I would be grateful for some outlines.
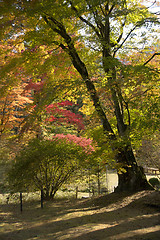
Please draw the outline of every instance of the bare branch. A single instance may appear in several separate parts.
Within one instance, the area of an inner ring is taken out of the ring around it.
[[[106,15],[103,9],[101,4],[100,3],[100,8],[102,12],[103,15],[105,16]]]
[[[132,100],[140,96],[142,96],[148,92],[148,91],[152,90],[153,87],[151,87],[143,91],[139,92],[137,92],[129,98],[128,99],[128,103]]]
[[[146,8],[148,9],[152,7],[156,4],[157,0],[156,0],[148,7]]]
[[[136,26],[138,25],[134,26],[134,28],[130,30],[130,31],[127,35],[126,37],[120,45],[115,49],[113,57],[114,55],[115,57],[116,52],[120,49],[130,36],[131,34],[138,26]]]
[[[92,28],[95,33],[96,33],[99,38],[101,37],[99,32],[97,28],[96,30],[96,27],[90,22],[86,19],[81,16],[80,14],[79,16],[79,13],[75,6],[73,5],[72,1],[69,1],[69,2],[71,5],[72,10],[74,11],[81,21],[85,23]]]
[[[155,53],[151,56],[153,57],[151,57],[143,64],[144,66],[150,62],[155,56],[160,55],[160,53]]]
[[[123,23],[122,22],[121,29],[121,33],[116,42],[119,43],[122,38],[123,34],[123,29],[125,25],[126,21],[126,15]]]
[[[155,19],[150,18],[148,19],[147,19],[137,22],[137,24],[132,28],[123,41],[114,51],[113,57],[114,56],[115,56],[116,53],[123,45],[128,39],[132,33],[133,31],[134,33],[134,30],[138,28],[139,27],[140,27],[145,23],[155,21]]]
[[[58,33],[59,33],[59,29],[55,28],[54,29],[51,23],[50,24],[49,17],[48,19],[46,15],[44,15],[42,16],[47,25],[49,25],[53,31],[57,32]],[[51,17],[50,20],[52,20]]]
[[[110,14],[115,6],[115,4],[113,4],[110,9],[108,15]]]

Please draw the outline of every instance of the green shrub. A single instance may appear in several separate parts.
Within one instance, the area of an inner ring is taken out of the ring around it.
[[[150,177],[149,182],[154,188],[157,184],[158,186],[160,183],[158,179],[154,177],[155,178],[151,178]]]
[[[87,156],[82,147],[72,143],[66,141],[60,140],[55,141],[47,140],[33,139],[17,155],[14,161],[8,174],[8,178],[10,189],[16,192],[22,192],[40,191],[43,189],[45,198],[48,199],[54,198],[56,193],[72,176],[79,166],[79,163],[86,160]]]

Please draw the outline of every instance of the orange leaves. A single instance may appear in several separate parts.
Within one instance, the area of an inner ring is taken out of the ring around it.
[[[25,85],[25,83],[23,81],[22,84],[18,86],[15,86],[6,90],[6,91],[5,95],[1,95],[0,100],[0,137],[3,133],[13,131],[14,129],[19,128],[19,127],[26,116],[28,111],[27,109],[27,105],[33,103],[33,101],[30,97],[22,96],[23,88]]]

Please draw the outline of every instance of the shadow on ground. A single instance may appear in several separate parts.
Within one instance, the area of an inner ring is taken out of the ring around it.
[[[40,208],[40,202],[26,202],[23,206],[23,211],[21,214],[18,204],[1,205],[1,211],[0,215],[1,227],[0,239],[3,240],[55,240],[104,240],[113,239],[111,240],[126,239],[133,239],[160,240],[160,211],[159,207],[160,201],[160,192],[144,191],[133,194],[122,193],[122,194],[114,193],[96,198],[84,200],[60,201],[46,202],[43,209]]]

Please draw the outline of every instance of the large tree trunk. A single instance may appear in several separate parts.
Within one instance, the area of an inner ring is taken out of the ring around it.
[[[115,153],[116,162],[120,163],[125,172],[118,173],[119,181],[117,190],[122,191],[134,191],[151,187],[147,182],[144,172],[137,165],[132,149],[130,145],[126,147],[126,145],[119,150],[116,146],[118,141],[116,136],[112,128],[100,102],[100,100],[93,82],[92,81],[89,76],[86,66],[79,56],[74,46],[74,44],[71,38],[67,32],[63,24],[52,17],[48,18],[47,16],[44,16],[44,19],[49,26],[57,33],[63,38],[67,46],[60,44],[59,46],[66,51],[69,55],[71,59],[72,63],[75,68],[80,74],[86,85],[88,92],[89,93],[103,126],[104,131],[108,138],[111,144],[111,147]],[[119,96],[119,92],[117,92],[117,88],[114,81],[116,76],[114,76],[115,73],[113,68],[113,75],[108,81],[110,88],[112,96],[112,100],[114,104],[114,109],[117,121],[117,126],[119,133],[120,138],[125,136],[127,127],[124,123],[122,107]],[[104,72],[108,73],[111,70],[107,63],[107,58],[112,58],[110,52],[110,29],[109,18],[107,15],[105,26],[100,30],[105,32],[97,37],[103,38],[103,52],[102,50]],[[104,24],[99,24],[99,20],[96,26],[101,26]],[[53,28],[51,21],[56,27],[58,28]],[[108,3],[106,6],[106,11],[108,11]],[[94,20],[97,21],[97,18]]]
[[[100,100],[94,85],[92,81],[88,78],[88,73],[84,64],[82,64],[82,71],[80,71],[86,84],[89,93],[94,104],[96,110],[101,120],[103,126],[104,132],[107,136],[111,144],[111,147],[115,153],[115,158],[117,162],[121,165],[124,171],[120,173],[118,173],[118,186],[116,190],[119,191],[135,191],[147,189],[151,189],[151,187],[147,181],[147,180],[142,168],[138,166],[133,153],[132,148],[130,144],[126,145],[127,142],[130,142],[129,137],[125,135],[127,134],[128,136],[127,130],[128,132],[127,126],[124,122],[123,117],[123,113],[121,113],[121,108],[117,94],[115,90],[111,87],[112,98],[114,105],[115,109],[115,113],[117,121],[117,126],[120,138],[126,138],[126,142],[124,144],[125,146],[117,149],[115,146],[117,145],[117,141],[118,141],[116,136],[101,105]],[[75,68],[78,62],[78,61],[74,62],[72,57],[72,63],[73,61]]]
[[[138,166],[136,161],[131,147],[129,146],[130,147],[125,147],[125,149],[120,151],[117,155],[116,157],[118,164],[119,162],[122,167],[122,171],[121,168],[118,173],[118,187],[114,190],[117,191],[136,191],[149,189],[153,189],[151,185],[148,182],[145,175],[143,168],[144,167]]]
[[[99,97],[97,94],[97,92],[93,83],[90,79],[86,68],[84,64],[80,61],[79,60],[77,55],[75,60],[72,55],[72,62],[76,69],[76,67],[78,63],[80,72],[85,82],[87,88],[92,100],[96,110],[101,120],[103,126],[104,132],[107,136],[110,142],[111,146],[111,147],[115,153],[115,158],[117,162],[121,165],[124,171],[120,173],[118,173],[118,180],[119,180],[118,184],[117,191],[136,191],[146,189],[151,189],[151,187],[147,181],[146,177],[141,167],[138,166],[136,161],[130,144],[129,143],[127,147],[126,143],[130,141],[126,134],[128,130],[126,125],[123,120],[123,115],[121,112],[118,97],[117,99],[117,94],[115,90],[111,88],[113,103],[114,101],[116,120],[117,118],[117,126],[119,134],[119,137],[126,138],[126,141],[124,144],[125,146],[117,149],[115,146],[117,145],[117,141],[118,141],[116,136],[101,105]]]

